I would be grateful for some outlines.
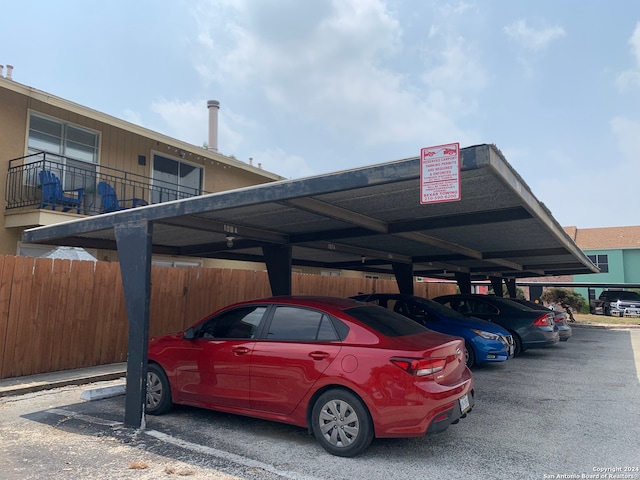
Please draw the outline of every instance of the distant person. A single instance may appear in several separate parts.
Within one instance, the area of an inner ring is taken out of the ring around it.
[[[576,321],[574,317],[573,316],[573,310],[570,305],[566,304],[562,304],[562,306],[565,310],[569,317],[569,321],[571,322],[575,322]]]

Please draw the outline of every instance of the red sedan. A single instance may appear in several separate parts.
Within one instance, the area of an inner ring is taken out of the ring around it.
[[[320,297],[274,297],[230,305],[205,318],[184,332],[151,339],[149,346],[146,413],[160,414],[168,411],[174,403],[200,407],[286,423],[308,428],[327,451],[335,455],[349,457],[363,452],[374,438],[415,437],[443,431],[468,413],[474,405],[473,377],[465,363],[464,344],[461,339],[436,333],[400,315],[383,308],[347,299]]]

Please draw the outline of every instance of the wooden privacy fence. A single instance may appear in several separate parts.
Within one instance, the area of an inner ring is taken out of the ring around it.
[[[119,263],[78,261],[26,257],[0,256],[0,378],[5,378],[127,361],[128,327]],[[271,296],[267,272],[224,269],[153,267],[151,277],[150,336],[180,331],[217,309],[234,302]],[[320,295],[345,297],[364,292],[398,292],[396,281],[371,279],[294,274],[292,280],[292,294],[297,295]],[[415,294],[429,298],[455,292],[455,285],[440,283],[414,283]]]

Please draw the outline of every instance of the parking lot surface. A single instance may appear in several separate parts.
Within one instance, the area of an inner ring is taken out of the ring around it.
[[[353,459],[328,455],[306,431],[296,427],[188,407],[177,407],[162,417],[147,416],[145,430],[137,431],[123,427],[124,396],[86,402],[79,397],[89,386],[72,386],[0,399],[0,476],[4,479],[108,479],[195,478],[238,479],[386,479],[391,478],[494,479],[626,478],[640,480],[640,330],[612,330],[575,327],[573,338],[552,348],[527,351],[517,358],[502,363],[486,365],[473,370],[476,381],[476,406],[467,417],[441,434],[423,438],[374,440],[367,452]]]

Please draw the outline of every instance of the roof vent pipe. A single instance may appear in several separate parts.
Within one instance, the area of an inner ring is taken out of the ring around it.
[[[7,72],[5,78],[12,80],[12,74],[13,66],[11,65],[6,65]]]
[[[207,103],[209,114],[209,131],[208,146],[208,150],[214,152],[218,152],[218,115],[220,102],[216,100],[209,100]]]
[[[4,77],[4,66],[2,65],[0,65],[0,77]]]

